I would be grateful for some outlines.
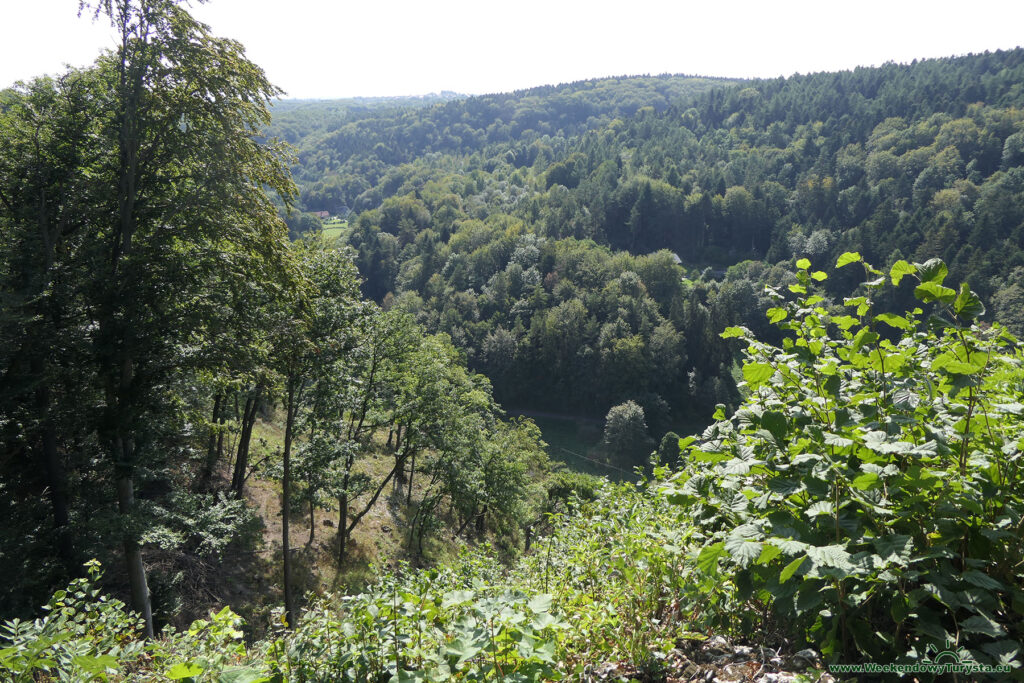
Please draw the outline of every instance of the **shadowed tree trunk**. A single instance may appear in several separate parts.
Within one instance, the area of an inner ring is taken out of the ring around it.
[[[231,486],[231,490],[235,497],[239,498],[243,497],[249,461],[250,444],[260,398],[263,387],[257,386],[253,394],[247,398],[243,412],[236,457]]]
[[[295,423],[298,411],[298,393],[297,386],[298,380],[293,378],[288,381],[286,393],[286,422],[282,457],[283,471],[282,485],[283,489],[282,500],[282,530],[283,574],[285,609],[285,621],[288,628],[293,629],[295,625],[296,612],[292,592],[292,565],[289,533],[290,529],[289,517],[291,501],[291,450],[294,433]]]
[[[201,471],[198,486],[201,491],[208,488],[214,470],[219,459],[222,434],[219,426],[223,423],[222,412],[223,394],[219,393],[215,396],[212,410],[210,430],[207,446],[207,453],[203,468]]]

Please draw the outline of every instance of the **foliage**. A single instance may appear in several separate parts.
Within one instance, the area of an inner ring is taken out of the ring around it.
[[[137,616],[128,613],[123,602],[107,596],[95,585],[100,576],[99,563],[92,561],[86,565],[89,577],[74,580],[65,590],[57,591],[45,607],[46,616],[30,622],[14,620],[5,623],[0,638],[7,643],[0,651],[0,669],[8,672],[16,682],[36,681],[39,674],[59,675],[59,680],[109,680],[109,675],[118,671],[124,663],[134,661],[143,654],[146,645],[138,639],[142,626]]]
[[[787,284],[794,255],[834,258],[844,251],[858,251],[875,264],[943,257],[955,279],[968,280],[1016,334],[1022,332],[1018,317],[1021,207],[1022,49],[960,57],[768,80],[704,83],[666,95],[662,89],[686,82],[678,77],[607,79],[516,94],[468,98],[432,108],[337,113],[342,120],[322,125],[323,111],[309,117],[309,135],[302,136],[298,108],[288,118],[301,152],[295,170],[307,208],[345,207],[353,212],[344,238],[356,248],[366,296],[399,305],[432,332],[446,332],[466,354],[470,368],[489,375],[499,401],[517,407],[599,417],[626,399],[641,402],[655,437],[691,418],[706,419],[714,404],[736,405],[732,358],[715,337],[727,325],[741,324],[770,342],[778,332],[765,324],[763,284]],[[877,302],[880,311],[898,313],[910,303],[910,292],[895,292]],[[833,297],[846,292],[854,283],[846,273],[825,282]],[[639,275],[644,290],[615,285],[629,270]],[[638,92],[648,105],[632,106]]]
[[[609,453],[621,461],[641,466],[653,443],[648,431],[643,408],[632,400],[610,408],[606,417],[603,442]]]
[[[983,664],[1020,666],[1023,583],[1019,559],[1024,549],[1021,466],[1022,357],[1020,342],[999,325],[978,325],[985,306],[965,283],[955,290],[944,284],[948,267],[937,259],[915,264],[899,261],[886,274],[863,262],[859,253],[841,254],[836,267],[864,267],[864,293],[834,305],[813,290],[827,275],[798,260],[798,282],[788,288],[798,297],[788,302],[780,291],[768,316],[788,334],[779,348],[757,340],[742,328],[732,327],[722,336],[747,341],[743,371],[747,400],[730,419],[721,413],[699,439],[684,439],[686,466],[662,486],[669,500],[683,507],[680,519],[694,525],[694,564],[707,576],[728,583],[743,607],[738,632],[774,631],[817,645],[833,661],[917,661],[951,646]],[[903,315],[876,312],[876,301],[901,283],[933,312],[926,316],[919,306]],[[731,611],[715,611],[725,627],[737,618]]]

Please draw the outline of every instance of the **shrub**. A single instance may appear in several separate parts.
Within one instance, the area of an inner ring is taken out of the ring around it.
[[[779,304],[767,312],[771,321],[788,333],[781,349],[758,341],[744,328],[729,328],[722,336],[747,341],[743,371],[747,400],[730,419],[721,412],[701,437],[680,440],[686,465],[661,485],[669,500],[683,507],[680,517],[695,526],[700,546],[691,556],[699,570],[732,586],[744,609],[740,630],[749,633],[762,628],[781,630],[780,636],[817,645],[831,661],[921,662],[944,650],[986,666],[1019,667],[1024,629],[1024,557],[1021,395],[1024,381],[1020,343],[1001,326],[978,324],[985,307],[965,283],[957,291],[944,285],[947,267],[936,259],[923,264],[896,263],[887,276],[865,263],[865,295],[848,298],[837,308],[810,290],[827,276],[800,259],[794,302],[772,291]],[[907,279],[915,283],[915,296],[933,311],[927,318],[920,307],[901,315],[874,312],[874,301]],[[858,253],[840,256],[837,268],[862,262]],[[735,615],[721,612],[721,623],[727,624]]]

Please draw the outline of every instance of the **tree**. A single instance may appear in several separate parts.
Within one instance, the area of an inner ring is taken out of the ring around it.
[[[327,249],[318,241],[298,245],[301,271],[307,278],[275,313],[273,326],[273,365],[279,374],[282,403],[285,410],[285,427],[282,457],[282,541],[285,605],[285,620],[289,627],[295,626],[297,614],[292,593],[290,531],[290,520],[293,470],[292,452],[299,430],[306,428],[311,438],[305,447],[306,465],[316,464],[329,469],[345,452],[345,394],[353,373],[347,366],[347,356],[355,344],[354,329],[365,309],[359,302],[357,274],[350,251]],[[320,469],[307,467],[307,484],[320,489],[331,489],[331,484]]]
[[[266,191],[269,187],[288,202],[294,193],[280,148],[258,144],[254,137],[269,120],[267,102],[279,93],[236,42],[215,37],[174,0],[102,0],[82,6],[107,17],[118,32],[121,44],[97,62],[104,86],[98,94],[109,112],[102,121],[104,155],[94,172],[104,192],[96,196],[100,216],[88,250],[92,272],[87,295],[96,311],[95,360],[105,408],[98,432],[115,472],[118,508],[126,523],[123,544],[129,571],[133,607],[144,616],[147,637],[153,633],[150,603],[135,518],[135,474],[151,446],[151,422],[159,413],[166,377],[189,365],[200,365],[207,359],[181,357],[180,344],[200,345],[207,332],[214,302],[208,295],[231,281],[281,281],[289,277],[287,259],[283,258],[284,228]]]
[[[627,464],[638,465],[643,463],[644,456],[649,453],[653,444],[648,432],[643,407],[631,400],[610,408],[606,416],[603,442],[610,456]]]
[[[72,71],[57,79],[43,78],[0,93],[0,361],[0,443],[25,476],[9,470],[4,475],[19,493],[36,488],[32,480],[41,480],[37,496],[49,498],[52,529],[47,539],[67,575],[78,570],[69,522],[72,503],[67,474],[69,443],[81,439],[88,428],[79,406],[92,398],[90,370],[86,365],[79,374],[72,371],[87,356],[89,339],[79,323],[85,313],[78,292],[83,275],[82,244],[96,215],[90,171],[97,161],[100,113],[96,98],[92,96],[99,84],[95,71]]]

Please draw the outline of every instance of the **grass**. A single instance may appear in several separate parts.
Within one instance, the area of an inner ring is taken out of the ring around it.
[[[544,440],[547,444],[547,451],[552,460],[561,462],[574,471],[599,476],[605,476],[617,481],[632,478],[632,472],[604,462],[604,456],[598,452],[602,434],[599,425],[591,421],[568,417],[540,416],[531,417],[540,429]]]
[[[344,234],[348,227],[348,223],[346,220],[332,219],[323,223],[323,228],[322,233],[325,240],[331,241],[336,240]]]
[[[349,540],[345,560],[341,566],[337,564],[338,512],[336,504],[326,509],[317,508],[314,513],[315,537],[313,545],[308,545],[310,522],[308,507],[295,508],[290,515],[296,594],[331,592],[354,593],[363,590],[378,579],[382,568],[413,557],[406,545],[408,527],[404,493],[396,496],[390,483],[372,509],[355,528]],[[261,547],[250,550],[259,561],[248,568],[255,573],[248,579],[253,585],[240,592],[235,608],[248,617],[265,614],[267,607],[278,595],[281,582],[281,483],[275,476],[283,443],[283,432],[277,414],[266,420],[258,420],[254,426],[250,462],[263,464],[247,481],[246,495],[263,524]],[[394,464],[393,455],[387,450],[385,432],[374,435],[371,451],[360,456],[354,468],[354,472],[367,474],[376,484],[386,476]],[[436,561],[454,555],[454,545],[450,534],[443,533],[429,539],[424,545],[425,555]],[[417,475],[413,483],[413,499],[420,497],[429,478]],[[369,497],[368,492],[352,502],[352,512],[361,509]],[[265,596],[272,593],[269,602]]]

